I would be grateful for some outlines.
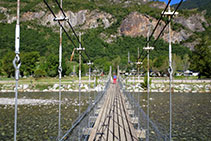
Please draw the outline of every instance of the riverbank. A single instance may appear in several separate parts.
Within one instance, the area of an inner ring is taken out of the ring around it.
[[[210,93],[211,91],[211,80],[173,80],[172,87],[172,91],[176,93]],[[165,92],[169,92],[169,80],[165,79],[166,80],[151,80],[150,91],[151,92],[161,92],[161,93]],[[142,87],[142,84],[145,82],[142,80],[135,80],[133,83],[133,80],[129,79],[131,80],[125,80],[125,90],[129,92],[147,92],[147,89]],[[132,85],[135,84],[135,86]]]
[[[21,92],[58,92],[59,90],[59,84],[57,79],[53,78],[43,78],[38,80],[32,79],[21,79],[19,82],[18,90]],[[192,80],[184,79],[175,79],[177,80],[173,80],[173,88],[172,90],[176,93],[211,93],[211,80],[202,80],[190,79]],[[138,78],[135,78],[133,83],[133,78],[128,78],[123,80],[125,87],[124,87],[126,91],[131,92],[147,92],[146,87],[143,87],[144,79],[145,78],[140,78],[138,81]],[[150,91],[153,92],[169,92],[169,80],[165,78],[152,78],[150,87]],[[104,89],[104,85],[106,81],[106,79],[104,78],[98,79],[98,86],[94,86],[95,81],[92,78],[90,85],[90,90],[89,87],[89,82],[85,76],[82,80],[81,89],[82,92],[95,91],[101,91]],[[61,84],[61,90],[65,92],[78,92],[79,90],[79,84],[77,79],[75,78],[64,78]],[[0,92],[14,92],[15,86],[15,81],[9,80],[1,80],[0,83]]]

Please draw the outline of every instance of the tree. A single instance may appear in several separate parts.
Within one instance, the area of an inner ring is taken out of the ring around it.
[[[169,64],[168,61],[169,61],[167,56],[159,56],[159,57],[154,59],[153,62],[153,70],[155,70],[161,72],[162,74],[167,73],[168,73],[168,68]]]
[[[36,78],[43,77],[47,75],[46,71],[42,69],[39,68],[35,70],[34,75]]]
[[[73,68],[75,64],[78,64],[75,62],[71,62],[68,60],[65,61],[66,65],[66,70],[65,74],[68,76],[73,72]]]
[[[24,52],[22,56],[21,54],[22,66],[20,72],[22,75],[26,76],[33,75],[35,70],[36,70],[37,64],[38,66],[39,58],[40,56],[38,52]]]
[[[85,73],[85,66],[86,68],[85,64],[81,63],[81,76],[85,75],[86,71]],[[79,64],[78,64],[76,72],[79,77]]]
[[[0,60],[0,76],[4,75],[3,74],[2,64],[2,60]]]
[[[57,56],[53,54],[52,54],[48,56],[46,62],[47,70],[46,71],[48,76],[53,77],[55,77],[58,73],[58,67],[59,63],[58,56]]]
[[[144,78],[144,82],[142,84],[141,82],[141,87],[146,90],[148,86],[148,75],[146,74]],[[149,82],[149,88],[152,82],[152,79],[150,77]]]
[[[14,76],[15,70],[13,64],[13,60],[15,56],[15,53],[11,51],[7,52],[9,53],[6,53],[2,60],[3,71],[7,74],[8,77]]]
[[[116,73],[117,71],[117,66],[120,64],[121,60],[120,56],[116,57],[116,58],[112,60],[113,69],[114,69]]]
[[[190,64],[190,60],[189,55],[185,54],[187,55],[184,55],[183,60],[183,69],[184,71],[189,69]]]
[[[183,68],[183,62],[180,56],[178,56],[175,54],[173,54],[172,61],[173,74],[175,74],[177,70],[182,70]]]
[[[204,36],[202,40],[199,45],[196,46],[194,51],[193,52],[191,59],[191,68],[196,71],[199,71],[200,73],[199,78],[203,77],[210,78],[211,78],[211,56],[210,58],[211,54],[211,42],[209,38],[211,37],[207,36]]]

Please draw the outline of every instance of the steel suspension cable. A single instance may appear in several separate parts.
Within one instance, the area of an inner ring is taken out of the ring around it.
[[[74,29],[69,20],[67,20],[67,17],[64,11],[60,5],[58,1],[59,0],[55,0],[55,1],[62,13],[64,17],[64,20],[67,22],[71,29],[79,44],[81,44],[82,48],[83,48],[82,44],[77,35]],[[68,33],[65,29],[64,27],[60,22],[59,20],[58,23],[62,28],[70,41],[72,42],[75,48],[77,48],[77,47],[72,39]],[[56,17],[56,16],[52,9],[50,7],[46,0],[44,0],[44,2],[54,17],[55,19]],[[85,49],[85,53],[89,60],[90,60],[90,57],[86,51]]]
[[[89,85],[88,89],[90,90],[88,90],[89,96],[89,106],[93,105],[91,103],[91,95],[90,97],[91,89],[91,66],[92,64],[90,60],[88,64],[89,68]],[[90,128],[90,115],[89,113],[88,122],[88,128]]]
[[[60,25],[60,37],[59,52],[59,65],[58,69],[59,75],[59,113],[58,117],[59,115],[58,122],[58,140],[60,140],[62,130],[61,132],[61,86],[62,72],[62,28]],[[62,0],[60,0],[61,4],[60,2],[62,8]]]
[[[181,0],[179,4],[177,6],[175,10],[171,16],[169,18],[167,22],[163,28],[162,29],[160,33],[156,39],[153,43],[153,47],[158,40],[167,26],[168,26],[174,16],[176,12],[180,6],[182,4],[183,0]],[[164,11],[163,14],[165,13]]]
[[[64,27],[59,20],[57,21],[60,27],[62,27],[63,30],[68,38],[72,43],[74,46],[74,48],[77,48],[76,44],[74,42]],[[49,5],[46,1],[47,0],[43,0],[46,5],[54,17],[55,18],[57,18],[53,11]]]
[[[172,0],[169,0],[169,1],[164,10],[162,14],[161,12],[161,15],[157,23],[150,36],[148,41],[147,41],[145,46],[147,46],[147,43],[150,42],[150,41],[154,34],[159,24],[163,17],[164,13],[167,9],[171,1]],[[142,55],[143,55],[144,51],[142,50],[141,55],[140,53],[140,57],[139,55],[137,62],[139,60]]]
[[[19,58],[20,51],[19,53],[20,43],[20,0],[17,0],[17,21],[16,25],[15,40],[15,53],[16,55],[13,61],[13,65],[15,69],[15,78],[16,82],[15,89],[15,107],[14,124],[14,141],[16,141],[17,133],[17,119],[18,115],[17,117],[18,107],[18,88],[19,74],[19,70],[21,65],[20,56]]]
[[[79,116],[80,118],[81,110],[80,112],[81,108],[81,51],[82,47],[81,49],[81,44],[79,44]],[[80,141],[80,135],[81,137],[80,132],[81,132],[80,125],[79,126],[78,139],[78,141]],[[81,36],[80,34],[80,38],[81,40]]]
[[[147,52],[147,67],[148,65],[147,70],[147,141],[149,141],[149,129],[150,131],[149,126],[149,109],[150,109],[149,105],[150,107],[149,102],[149,97],[150,99],[149,94],[149,49]]]
[[[74,29],[69,20],[67,20],[67,22],[71,29],[77,40],[80,45],[81,43],[82,49],[83,47],[83,46],[80,40],[79,39],[79,38],[76,33]],[[67,17],[64,11],[60,5],[59,4],[58,0],[55,0],[55,1],[62,13],[63,13],[64,17]],[[89,60],[90,60],[90,58],[85,49],[85,53]]]
[[[156,43],[162,34],[165,29],[171,21],[171,20],[174,16],[176,13],[178,9],[181,5],[183,1],[184,0],[181,0],[179,4],[177,6],[175,10],[171,16],[170,20],[169,18],[168,20],[164,27],[162,29],[155,41],[154,40],[153,45],[154,47]],[[157,23],[155,28],[154,28],[152,33],[150,37],[150,40],[146,42],[146,44],[151,41],[152,37],[155,32],[157,27],[158,27],[159,23]],[[171,1],[172,0],[169,0],[169,1],[166,7],[165,6],[165,10],[161,13],[161,17],[163,17],[164,14],[169,6],[169,5]],[[142,51],[139,58],[138,57],[138,61],[140,58],[144,53],[143,49]],[[142,59],[142,62],[147,56],[147,55],[146,53]],[[158,22],[160,22],[160,19],[162,18],[160,18]]]
[[[90,85],[91,81],[91,67],[89,65],[89,106],[91,104],[90,95],[91,89],[90,91],[91,87],[91,83]],[[89,114],[88,124],[88,128],[90,128],[90,116]]]
[[[171,0],[169,0],[168,3],[165,8],[163,12],[162,12],[160,17],[157,23],[150,36],[148,41],[147,42],[145,46],[147,46],[147,43],[150,41],[154,34],[158,26],[164,15],[165,10],[166,11],[170,4]]]

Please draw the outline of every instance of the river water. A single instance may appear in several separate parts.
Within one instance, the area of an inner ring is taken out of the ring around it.
[[[48,92],[46,93],[19,93],[19,97],[18,116],[18,127],[17,140],[26,140],[24,141],[32,140],[36,141],[41,140],[56,140],[58,132],[58,93],[53,92],[53,93]],[[14,98],[14,93],[0,93],[0,141],[5,141],[13,139],[14,117]],[[77,118],[78,114],[78,93],[62,92],[61,120],[62,132],[64,133],[72,126],[72,122]],[[82,93],[81,98],[81,112],[85,111],[89,103],[88,93]],[[91,97],[93,98],[95,97],[95,93],[91,93]]]
[[[58,93],[21,93],[19,94],[18,119],[18,133],[17,138],[23,140],[56,140],[57,135],[58,123]],[[172,95],[173,101],[173,129],[172,131],[174,140],[197,140],[211,140],[211,94],[205,93],[207,94],[188,94],[176,93]],[[13,103],[14,93],[0,93],[0,141],[12,140],[13,138],[14,107]],[[157,124],[165,128],[167,133],[169,128],[169,93],[150,93],[150,118]],[[78,93],[64,92],[66,93],[62,93],[62,117],[61,115],[62,129],[63,133],[69,129],[74,121],[78,115]],[[88,99],[88,94],[82,92],[82,112],[87,108],[89,102]],[[141,93],[140,100],[140,104],[146,112],[147,99],[146,101],[147,95],[146,93]],[[90,97],[94,98],[94,93],[92,93]],[[137,93],[133,95],[136,97]]]
[[[172,134],[173,140],[177,140],[179,141],[183,140],[192,141],[206,141],[211,140],[211,93],[176,93],[172,94],[172,108],[173,112],[172,117]],[[169,131],[169,93],[150,93],[150,119],[160,127],[164,128],[167,135]],[[147,93],[141,93],[140,100],[140,104],[145,112],[146,114],[147,108]],[[136,99],[137,98],[137,94],[135,94]]]

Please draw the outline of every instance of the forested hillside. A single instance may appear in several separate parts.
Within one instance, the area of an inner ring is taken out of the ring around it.
[[[129,51],[131,55],[131,61],[136,61],[137,55],[137,49],[140,48],[140,53],[146,42],[147,25],[151,22],[156,23],[165,4],[158,2],[136,1],[124,1],[92,0],[63,0],[64,9],[70,16],[71,20],[77,33],[82,32],[82,42],[87,51],[92,61],[94,61],[95,67],[107,73],[110,65],[116,66],[116,64],[119,64],[122,70],[129,70],[127,55]],[[21,69],[21,75],[26,76],[33,75],[37,77],[44,76],[55,76],[58,74],[57,70],[58,66],[59,38],[59,28],[57,24],[53,22],[49,12],[42,0],[21,0],[21,43],[20,47],[22,64]],[[16,0],[2,0],[0,3],[0,27],[1,31],[0,38],[0,74],[11,77],[15,72],[11,63],[14,57],[15,25]],[[192,54],[189,48],[186,47],[186,44],[191,43],[195,36],[200,37],[209,26],[210,25],[203,25],[206,21],[199,20],[201,27],[199,31],[194,31],[187,26],[181,23],[181,19],[179,19],[173,24],[174,36],[175,34],[173,48],[174,58],[177,63],[174,63],[175,70],[183,70],[188,68],[187,62],[190,54]],[[166,72],[168,67],[166,63],[168,60],[168,55],[167,30],[163,37],[155,44],[155,50],[151,52],[151,67],[156,71]],[[73,70],[73,65],[77,66],[78,58],[77,51],[75,54],[73,62],[70,62],[70,57],[74,47],[63,33],[63,75],[69,75]],[[132,18],[134,19],[132,24],[138,27],[130,27],[130,25],[125,24],[127,20]],[[50,5],[54,5],[53,9],[57,14],[59,11],[55,4],[49,0]],[[84,54],[83,62],[88,61]],[[144,29],[139,31],[134,31],[135,28]],[[85,71],[88,67],[84,65],[83,67]],[[192,14],[192,11],[188,12],[189,16]],[[144,19],[144,15],[148,15],[148,17]],[[72,37],[76,44],[76,39]],[[162,25],[165,21],[164,17]],[[132,33],[127,35],[126,33]]]
[[[211,15],[210,6],[211,8],[211,0],[188,0],[184,1],[185,2],[181,5],[180,9],[195,9],[195,8],[201,11],[206,10],[209,15]]]

